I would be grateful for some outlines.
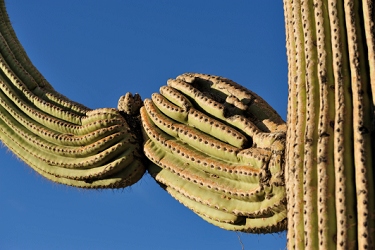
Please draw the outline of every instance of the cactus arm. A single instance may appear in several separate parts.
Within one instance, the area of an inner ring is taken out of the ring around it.
[[[89,110],[88,108],[75,102],[71,101],[62,95],[56,92],[52,87],[41,75],[31,63],[15,35],[10,23],[5,10],[2,10],[1,23],[0,27],[2,32],[0,38],[0,46],[2,50],[0,58],[0,65],[2,72],[12,81],[14,89],[21,91],[29,100],[42,109],[49,109],[53,108],[55,111],[68,110],[73,113],[82,115]],[[2,2],[2,8],[6,8],[5,7]],[[52,103],[55,105],[50,105],[47,103]]]
[[[208,192],[202,187],[176,177],[170,172],[163,170],[156,165],[152,165],[149,169],[150,173],[161,183],[167,183],[166,189],[171,195],[200,216],[215,225],[228,230],[233,230],[257,233],[262,232],[267,228],[268,232],[277,232],[285,226],[285,217],[286,211],[284,205],[276,200],[283,199],[285,189],[280,186],[280,190],[274,190],[276,194],[269,202],[273,205],[267,206],[260,200],[252,204],[238,200],[233,200],[228,197],[223,199],[222,195]],[[252,219],[246,219],[248,214],[251,214]],[[264,216],[258,217],[256,214],[261,214]],[[266,210],[262,211],[263,207]]]
[[[83,115],[89,109],[81,104],[72,101],[54,90],[54,89],[45,79],[32,63],[26,53],[18,39],[13,29],[6,10],[5,2],[1,0],[0,7],[0,28],[2,32],[0,37],[2,48],[6,48],[6,51],[1,51],[7,55],[7,61],[14,71],[17,72],[17,76],[20,77],[22,84],[15,86],[18,87],[26,84],[28,88],[23,88],[24,93],[27,90],[37,93],[39,97],[60,107]]]
[[[144,149],[147,156],[154,162],[161,165],[170,172],[176,173],[180,177],[201,185],[210,189],[222,192],[229,196],[233,196],[238,199],[255,199],[251,196],[261,191],[259,188],[259,171],[254,170],[253,175],[249,175],[246,179],[242,179],[232,180],[237,175],[232,173],[236,166],[233,166],[231,175],[225,176],[219,175],[212,172],[207,169],[202,171],[199,167],[199,163],[194,162],[199,160],[197,159],[187,162],[182,160],[171,153],[167,153],[164,149],[152,141],[148,141],[145,145]]]
[[[243,111],[247,110],[257,119],[259,124],[263,123],[266,131],[271,131],[275,132],[279,127],[281,131],[284,131],[286,126],[284,122],[274,109],[267,104],[264,100],[255,93],[236,83],[230,80],[215,76],[203,74],[191,74],[187,73],[179,76],[177,78],[185,81],[190,84],[194,85],[197,78],[202,79],[197,82],[197,86],[204,94],[206,89],[208,89],[208,93],[219,95],[215,98],[225,98],[226,103],[223,103],[229,108],[228,104],[231,104],[235,109],[239,109]],[[218,103],[211,100],[213,104]],[[199,97],[203,97],[200,93]],[[224,116],[229,114],[225,113]]]
[[[57,168],[46,163],[36,158],[32,159],[29,157],[24,159],[25,163],[31,166],[38,166],[33,168],[39,174],[52,181],[63,184],[83,188],[93,188],[95,189],[113,187],[111,188],[120,187],[125,187],[133,184],[142,177],[143,173],[141,170],[143,166],[141,162],[136,160],[131,163],[125,162],[121,158],[99,168],[82,171],[81,170]],[[6,144],[16,155],[27,155],[30,153],[14,143],[14,133],[6,143]],[[110,172],[115,169],[114,173]]]
[[[281,230],[286,226],[285,219],[286,214],[285,193],[283,178],[285,124],[273,109],[259,97],[228,79],[208,75],[188,73],[167,81],[168,86],[161,88],[160,94],[153,94],[151,99],[146,99],[141,110],[141,116],[145,140],[144,149],[145,155],[154,163],[147,168],[150,173],[171,195],[204,219],[218,226],[226,229],[250,232],[273,232]]]
[[[141,112],[143,125],[146,135],[145,137],[152,141],[165,151],[169,151],[182,158],[191,165],[198,164],[203,171],[209,171],[214,175],[218,175],[230,178],[234,175],[237,180],[251,181],[258,178],[261,166],[237,164],[229,164],[225,161],[215,158],[210,158],[186,144],[189,142],[182,142],[184,141],[175,140],[156,126],[149,117],[146,109],[142,107]],[[147,150],[144,151],[147,155]],[[256,180],[257,183],[260,180]]]
[[[161,113],[151,101],[145,99],[145,106],[149,114],[153,114],[150,117],[157,126],[163,130],[169,132],[171,136],[177,137],[183,141],[189,141],[190,145],[197,148],[201,150],[208,150],[213,156],[222,158],[225,160],[234,161],[238,161],[237,156],[237,148],[226,144],[207,135],[206,134],[182,124],[174,124],[172,119],[170,119]]]
[[[235,130],[227,127],[223,123],[216,120],[193,108],[189,108],[189,112],[183,110],[179,107],[168,102],[168,100],[162,95],[155,92],[152,96],[152,100],[159,110],[175,120],[180,122],[184,124],[189,124],[194,127],[203,132],[210,135],[216,134],[220,140],[230,144],[230,145],[241,148],[248,142],[247,138],[243,135]],[[161,90],[161,94],[166,92]],[[181,98],[187,99],[182,96]]]
[[[136,116],[134,110],[130,110],[126,120],[121,114],[119,110],[107,108],[92,110],[72,101],[56,92],[31,63],[16,36],[13,30],[6,12],[4,1],[0,1],[0,140],[13,151],[16,155],[33,168],[36,172],[53,181],[75,186],[89,188],[115,188],[127,186],[139,180],[145,171],[140,152],[140,145],[137,136],[127,122]],[[140,98],[123,100],[122,104],[135,109],[141,105]]]

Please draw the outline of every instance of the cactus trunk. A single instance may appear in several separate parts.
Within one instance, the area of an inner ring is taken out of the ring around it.
[[[374,139],[374,56],[373,1],[306,1],[284,0],[289,73],[288,124],[286,154],[286,183],[288,206],[288,249],[371,249],[375,247],[374,173],[373,169]]]

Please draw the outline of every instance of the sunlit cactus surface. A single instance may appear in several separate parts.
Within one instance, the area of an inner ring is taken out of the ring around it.
[[[13,31],[5,9],[4,0],[0,4],[0,140],[16,155],[43,176],[55,182],[83,188],[118,188],[128,186],[138,181],[146,171],[172,196],[205,220],[219,227],[229,230],[257,233],[277,232],[288,229],[288,249],[375,249],[375,195],[374,191],[375,115],[375,16],[374,1],[338,0],[284,0],[284,5],[289,86],[287,125],[263,99],[251,91],[226,78],[203,74],[187,73],[170,80],[148,99],[142,100],[140,96],[128,93],[120,98],[117,109],[107,108],[92,110],[72,101],[56,92],[31,63]]]
[[[125,187],[136,182],[141,178],[145,171],[142,161],[141,143],[118,110],[110,108],[91,110],[66,98],[55,91],[31,63],[13,31],[2,0],[0,18],[0,66],[1,70],[0,79],[0,140],[19,157],[36,171],[52,181],[78,187],[91,188],[116,188]]]
[[[149,167],[150,174],[174,197],[206,220],[224,229],[252,232],[272,232],[284,230],[286,225],[286,206],[283,170],[284,165],[283,161],[286,125],[273,109],[256,94],[225,78],[199,74],[185,74],[168,81],[167,86],[160,87],[160,94],[156,93],[152,95],[152,99],[146,99],[141,110],[142,122],[146,139],[144,149],[146,156],[156,164]]]

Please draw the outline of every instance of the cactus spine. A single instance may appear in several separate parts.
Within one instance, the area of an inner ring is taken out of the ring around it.
[[[56,92],[31,63],[15,35],[5,10],[4,2],[2,0],[0,8],[0,66],[1,70],[0,79],[0,139],[7,146],[20,158],[42,175],[53,181],[69,185],[88,188],[123,187],[133,184],[140,179],[145,171],[141,158],[139,140],[131,130],[126,121],[120,114],[118,110],[108,108],[95,110],[91,110],[64,97]]]
[[[287,37],[287,49],[289,69],[289,89],[287,147],[285,176],[288,199],[288,249],[373,249],[375,245],[374,238],[375,233],[374,186],[373,158],[374,148],[374,101],[373,94],[374,88],[373,73],[374,69],[373,24],[374,20],[373,1],[308,1],[284,0]]]

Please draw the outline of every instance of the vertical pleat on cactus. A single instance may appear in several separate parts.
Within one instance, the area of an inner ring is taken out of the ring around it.
[[[373,157],[374,149],[374,101],[372,93],[374,89],[373,74],[373,38],[374,30],[370,27],[374,21],[372,1],[308,1],[284,0],[289,71],[288,125],[286,155],[286,186],[288,198],[288,249],[370,249],[374,247],[374,220],[375,222]]]

